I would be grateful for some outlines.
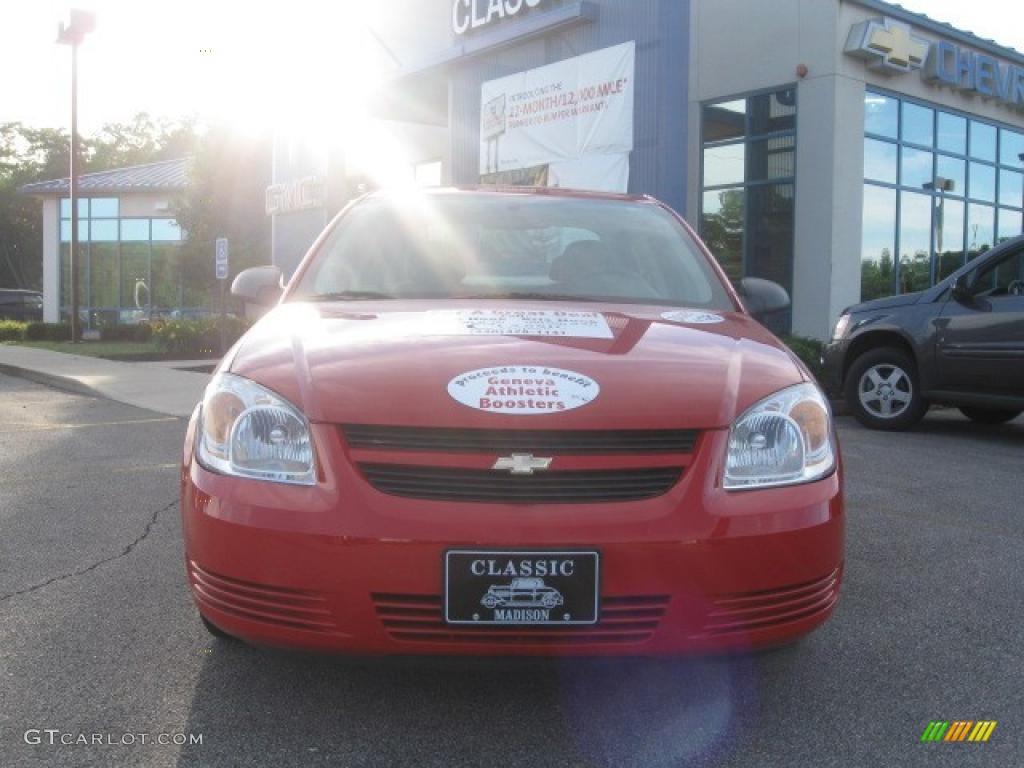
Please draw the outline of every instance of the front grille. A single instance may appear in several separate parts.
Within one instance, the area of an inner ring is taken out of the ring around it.
[[[376,426],[372,425],[346,425],[342,429],[349,446],[358,449],[435,452],[493,453],[501,456],[516,452],[565,455],[594,454],[671,453],[691,453],[699,433],[695,430],[527,430]]]
[[[499,471],[392,464],[359,464],[361,471],[376,490],[391,495],[430,500],[447,500],[469,502],[544,503],[619,502],[652,498],[668,492],[684,474],[682,467],[663,467],[632,469],[553,471],[525,476],[515,476]]]
[[[670,598],[662,595],[608,597],[602,598],[598,624],[588,626],[493,626],[447,625],[444,620],[442,596],[436,595],[382,594],[371,594],[377,614],[388,633],[395,640],[416,643],[476,643],[492,645],[521,645],[568,646],[641,643],[650,639],[662,619]]]
[[[841,569],[837,569],[827,576],[814,581],[773,590],[722,596],[716,598],[703,631],[709,635],[717,636],[768,628],[810,617],[831,608],[838,601]]]
[[[313,592],[242,581],[214,574],[189,561],[189,572],[194,595],[201,606],[207,606],[228,614],[253,621],[296,629],[318,632],[330,632],[337,627],[323,595]]]

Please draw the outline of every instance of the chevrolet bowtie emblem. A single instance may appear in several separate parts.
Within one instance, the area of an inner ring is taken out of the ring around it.
[[[531,454],[513,454],[508,457],[500,457],[491,468],[497,470],[509,471],[513,475],[532,475],[538,471],[545,471],[549,469],[554,459],[535,457]]]
[[[929,41],[913,34],[910,26],[887,18],[867,20],[852,27],[845,48],[846,53],[866,60],[872,69],[890,73],[903,73],[921,69],[925,63],[931,46]]]

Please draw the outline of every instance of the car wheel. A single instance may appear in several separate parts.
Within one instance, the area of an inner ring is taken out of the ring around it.
[[[498,601],[495,597],[491,596],[487,596],[482,601],[484,606],[489,609],[493,609],[498,606]]]
[[[845,382],[845,398],[848,406],[857,420],[865,426],[874,429],[893,431],[906,430],[918,423],[930,406],[921,394],[914,362],[906,353],[894,348],[878,348],[867,352],[856,359],[850,369]]]
[[[992,409],[966,406],[958,408],[966,417],[978,423],[992,425],[1002,424],[1011,421],[1019,416],[1023,412],[1019,410]]]
[[[227,633],[212,623],[204,616],[200,615],[201,621],[208,632],[213,636],[220,640],[231,641],[236,641],[235,637]]]

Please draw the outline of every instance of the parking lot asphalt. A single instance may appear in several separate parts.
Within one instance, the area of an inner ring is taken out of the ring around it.
[[[840,431],[847,472],[848,531],[845,589],[836,615],[824,628],[792,647],[761,654],[668,660],[346,659],[279,652],[210,639],[198,621],[184,578],[176,471],[185,421],[0,375],[0,766],[792,766],[1014,766],[1024,764],[1024,418],[998,428],[975,426],[954,411],[933,412],[913,433],[872,433],[843,418]],[[998,720],[989,742],[922,744],[919,739],[930,720]],[[161,734],[201,736],[202,744],[156,744]],[[114,744],[60,744],[83,735]]]

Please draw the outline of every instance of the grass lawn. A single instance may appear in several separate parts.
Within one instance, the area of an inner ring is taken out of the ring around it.
[[[22,342],[5,342],[5,344],[15,344],[71,354],[104,358],[106,359],[131,361],[172,359],[159,350],[155,342],[118,342],[86,341],[76,344],[66,341],[24,341]]]

